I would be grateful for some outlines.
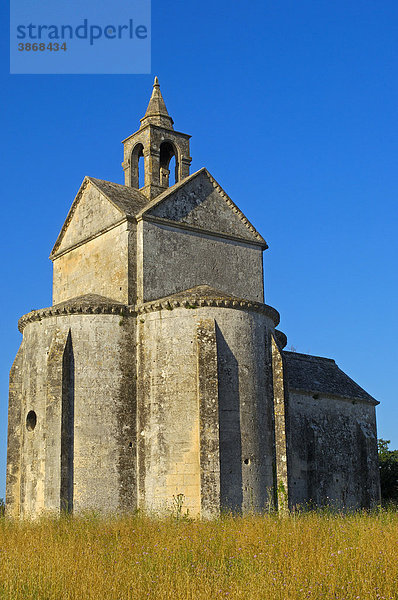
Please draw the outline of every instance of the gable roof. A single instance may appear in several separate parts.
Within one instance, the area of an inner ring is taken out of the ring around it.
[[[63,225],[51,252],[50,257],[54,256],[61,243],[67,229],[72,219],[78,205],[88,184],[92,184],[104,197],[108,199],[111,203],[123,216],[134,217],[140,212],[145,205],[148,204],[148,200],[139,190],[115,183],[91,177],[86,176],[83,181],[73,202]]]
[[[83,306],[102,305],[106,305],[112,303],[113,305],[124,306],[124,304],[111,298],[96,294],[90,293],[74,297],[64,301],[54,304],[52,308],[62,308],[66,306]]]
[[[243,301],[243,299],[222,291],[214,288],[206,284],[202,284],[192,287],[194,288],[185,289],[161,298],[156,300],[148,301],[148,304],[155,302],[179,300],[186,299],[188,296],[192,299],[227,299],[239,301]],[[252,304],[255,304],[254,300]]]
[[[168,188],[161,194],[151,201],[148,201],[147,197],[138,190],[134,188],[108,181],[86,176],[83,181],[73,202],[52,250],[50,256],[51,259],[56,253],[60,245],[85,190],[87,185],[91,184],[120,211],[123,216],[134,218],[145,218],[152,209],[158,206],[167,199],[189,183],[203,175],[207,177],[211,184],[219,193],[227,205],[256,240],[260,244],[266,249],[268,246],[264,239],[211,175],[205,167],[178,182],[173,186]]]
[[[339,368],[333,359],[286,351],[282,351],[286,360],[289,388],[298,391],[316,394],[341,397],[341,398],[364,401],[371,404],[375,405],[379,403]]]
[[[98,190],[102,193],[123,213],[128,216],[136,216],[141,211],[144,206],[148,204],[148,198],[138,190],[134,188],[111,182],[91,177],[86,178],[93,183]]]
[[[264,239],[236,205],[212,176],[204,167],[191,175],[178,182],[173,186],[169,188],[147,204],[137,215],[137,219],[150,217],[150,212],[158,207],[173,195],[195,180],[203,176],[205,176],[213,187],[220,195],[231,210],[256,240],[266,249],[268,246]],[[162,220],[166,220],[162,216]]]

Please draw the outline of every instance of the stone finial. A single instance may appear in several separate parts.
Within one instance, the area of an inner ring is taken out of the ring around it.
[[[169,115],[163,98],[160,90],[159,79],[155,75],[152,94],[145,114],[141,121],[141,128],[149,124],[152,124],[164,127],[168,129],[173,129],[173,120]]]

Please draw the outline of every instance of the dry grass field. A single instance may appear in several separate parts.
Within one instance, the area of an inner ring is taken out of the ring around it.
[[[271,600],[320,599],[373,600],[398,598],[398,513],[393,511],[346,515],[307,513],[279,518],[275,516],[224,517],[214,522],[196,521],[173,518],[158,520],[143,516],[102,519],[98,517],[45,519],[32,523],[14,523],[0,519],[0,598],[8,600],[126,600],[131,599],[210,600],[214,599]]]

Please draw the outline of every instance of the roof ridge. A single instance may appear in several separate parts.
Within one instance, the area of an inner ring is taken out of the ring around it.
[[[86,176],[87,179],[96,186],[99,191],[103,194],[112,202],[112,198],[108,194],[107,192],[99,188],[96,182],[99,182],[120,188],[124,191],[133,195],[137,195],[141,197],[143,201],[148,202],[147,198],[139,189],[112,181],[96,178],[90,176]],[[114,205],[118,208],[116,204]]]
[[[315,362],[322,361],[326,361],[331,362],[337,364],[334,359],[329,358],[321,356],[313,355],[302,353],[294,352],[296,351],[283,350],[284,354],[289,354],[290,356],[298,359],[299,360]]]
[[[121,187],[129,189],[135,189],[133,188],[129,188],[129,186],[124,186],[126,185],[122,184],[108,180],[106,180],[90,176],[86,176],[89,180],[94,182],[97,181],[107,183]],[[135,190],[138,191],[140,190]]]

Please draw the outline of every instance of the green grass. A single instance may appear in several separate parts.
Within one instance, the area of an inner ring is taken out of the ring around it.
[[[10,600],[67,600],[190,599],[292,600],[307,598],[317,599],[324,598],[365,600],[398,599],[398,513],[391,509],[370,513],[357,513],[345,516],[331,513],[306,513],[281,517],[275,516],[224,517],[214,521],[191,521],[173,518],[158,520],[144,516],[103,518],[96,517],[78,518],[44,519],[34,522],[14,522],[0,518],[0,598]]]

